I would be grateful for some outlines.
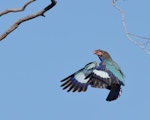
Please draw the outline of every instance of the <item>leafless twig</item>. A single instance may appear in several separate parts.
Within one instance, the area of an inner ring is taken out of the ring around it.
[[[134,34],[130,32],[128,32],[128,31],[125,20],[125,13],[121,8],[116,5],[116,1],[118,0],[113,0],[112,3],[113,6],[121,13],[122,23],[126,36],[128,40],[129,40],[142,49],[149,55],[150,55],[150,51],[147,49],[148,43],[149,45],[150,38],[145,38],[147,37],[140,36],[136,34]],[[145,39],[147,41],[142,43],[141,43],[131,38],[131,36],[135,38]]]
[[[45,17],[44,13],[51,9],[52,8],[56,5],[56,1],[55,0],[51,0],[51,4],[50,4],[46,7],[38,12],[37,12],[34,14],[29,15],[18,20],[7,30],[1,35],[0,36],[0,41],[4,39],[6,36],[7,38],[7,34],[8,35],[17,28],[18,28],[20,24],[24,22],[35,18],[41,16]],[[31,0],[29,2],[24,5],[22,9],[26,9],[24,8],[31,3]],[[6,13],[8,13],[7,11]]]
[[[24,11],[27,6],[33,2],[37,0],[29,0],[28,2],[24,4],[22,8],[14,9],[7,9],[4,11],[0,13],[0,18],[3,14],[4,15],[11,12],[17,12]]]

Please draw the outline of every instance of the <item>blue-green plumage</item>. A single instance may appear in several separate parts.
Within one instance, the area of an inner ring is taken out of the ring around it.
[[[74,92],[78,91],[79,92],[85,92],[90,84],[91,87],[98,88],[104,88],[110,90],[110,91],[106,99],[108,101],[116,100],[121,94],[122,90],[121,91],[121,86],[124,85],[124,75],[119,66],[111,57],[108,52],[101,50],[95,50],[94,53],[99,57],[101,62],[91,62],[86,65],[81,69],[64,79],[60,82],[62,82],[64,83],[60,86],[64,89],[69,89],[66,91],[70,92],[70,91]]]
[[[106,60],[105,62],[106,66],[106,70],[107,69],[119,80],[122,84],[123,86],[124,84],[124,75],[119,66],[115,61],[111,60]]]
[[[107,80],[108,78],[104,79],[105,78],[100,78],[101,80],[106,81],[106,82],[109,86],[106,88],[110,89],[110,92],[107,98],[106,99],[107,101],[111,101],[116,99],[120,96],[122,91],[121,89],[121,85],[124,85],[124,75],[119,66],[111,57],[108,52],[101,50],[95,50],[94,53],[99,57],[101,61],[100,66],[103,66],[104,67],[104,71],[109,74],[109,77],[110,77],[109,80]]]

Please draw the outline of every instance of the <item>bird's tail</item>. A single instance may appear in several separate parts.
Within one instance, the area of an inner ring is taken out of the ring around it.
[[[111,89],[109,94],[106,99],[108,101],[116,100],[120,95],[121,97],[122,89],[121,91],[121,86],[119,85]]]

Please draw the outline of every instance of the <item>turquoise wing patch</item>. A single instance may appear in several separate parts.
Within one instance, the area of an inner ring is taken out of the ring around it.
[[[118,80],[120,80],[124,85],[124,75],[119,66],[116,62],[112,61],[107,61],[106,64],[106,68],[110,71],[111,71],[114,76],[118,78]]]

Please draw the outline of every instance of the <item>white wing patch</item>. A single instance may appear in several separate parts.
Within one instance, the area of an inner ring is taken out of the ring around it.
[[[110,78],[109,74],[108,73],[104,71],[98,70],[94,69],[96,70],[92,70],[94,71],[92,72],[98,76],[102,77],[103,78]]]
[[[85,79],[86,76],[85,75],[82,71],[78,73],[74,76],[77,81],[81,83],[87,83],[89,79],[90,78]]]
[[[87,70],[94,68],[99,65],[99,62],[95,62],[97,61],[91,63],[87,65],[86,65],[84,69]]]

